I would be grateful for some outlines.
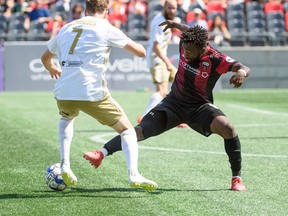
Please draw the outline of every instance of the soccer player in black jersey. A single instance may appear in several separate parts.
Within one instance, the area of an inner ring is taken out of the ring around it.
[[[165,26],[164,31],[170,28],[177,28],[182,31],[181,40],[179,46],[179,51],[180,55],[178,69],[175,79],[172,85],[170,93],[155,107],[146,114],[141,122],[135,128],[137,135],[138,141],[144,140],[150,137],[158,135],[182,123],[186,123],[192,129],[207,137],[213,133],[222,136],[224,140],[225,150],[228,156],[232,172],[232,181],[231,190],[242,191],[246,189],[241,178],[241,146],[239,138],[232,124],[222,111],[213,104],[213,96],[212,91],[217,81],[221,75],[230,71],[233,72],[230,82],[236,88],[240,87],[243,83],[245,78],[250,75],[250,69],[246,66],[224,54],[212,48],[209,44],[209,34],[203,27],[197,26],[191,27],[168,20],[160,24]],[[105,144],[102,149],[90,152],[86,152],[83,156],[93,165],[97,168],[101,163],[104,157],[112,154],[117,151],[121,150],[121,136],[117,136]]]

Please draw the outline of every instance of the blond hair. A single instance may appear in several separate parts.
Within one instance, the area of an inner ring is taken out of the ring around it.
[[[86,0],[86,10],[89,15],[93,15],[97,13],[102,13],[106,10],[108,9],[109,1],[110,0]]]

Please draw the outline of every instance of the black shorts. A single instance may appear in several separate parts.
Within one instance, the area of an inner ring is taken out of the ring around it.
[[[210,127],[211,123],[215,117],[220,116],[225,116],[225,114],[218,108],[214,105],[210,103],[206,103],[201,105],[184,105],[178,102],[173,98],[166,96],[160,103],[144,116],[140,124],[139,124],[142,128],[145,139],[149,137],[157,135],[173,128],[177,126],[182,123],[186,123],[189,127],[203,135],[207,137],[212,134]]]

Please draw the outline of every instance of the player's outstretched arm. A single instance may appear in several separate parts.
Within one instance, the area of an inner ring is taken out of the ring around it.
[[[163,29],[164,33],[167,29],[171,28],[170,29],[176,28],[180,30],[180,31],[184,31],[185,29],[189,28],[189,26],[181,23],[175,22],[171,20],[167,20],[158,25],[161,26],[165,26],[165,28]]]
[[[146,55],[146,51],[143,45],[132,40],[123,48],[126,50],[139,57],[145,57]]]

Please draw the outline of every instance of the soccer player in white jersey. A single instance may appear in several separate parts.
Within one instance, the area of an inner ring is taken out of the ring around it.
[[[77,179],[70,167],[70,148],[73,136],[73,125],[75,117],[82,111],[94,118],[102,124],[109,126],[121,135],[122,146],[128,169],[128,181],[132,187],[140,187],[149,190],[153,190],[158,186],[155,182],[147,179],[140,175],[138,169],[138,145],[135,131],[120,105],[112,98],[106,85],[105,74],[107,70],[109,54],[112,47],[118,47],[128,51],[139,57],[145,57],[146,51],[142,45],[133,41],[129,38],[119,29],[111,25],[107,20],[108,6],[108,0],[86,0],[86,12],[87,16],[69,23],[62,27],[57,36],[48,42],[48,48],[42,56],[42,62],[45,67],[50,73],[51,77],[57,79],[54,89],[55,96],[60,115],[58,130],[60,145],[61,173],[65,182],[68,186],[72,186],[77,183]],[[88,152],[83,155],[93,166],[98,167],[91,159],[98,156],[92,152]],[[61,65],[61,70],[53,63],[53,59],[56,55]],[[99,155],[105,157],[105,150],[103,155]]]
[[[163,31],[163,27],[158,25],[167,20],[174,20],[177,12],[177,0],[166,0],[164,4],[162,13],[155,16],[152,20],[150,24],[150,33],[148,45],[147,50],[147,55],[146,57],[147,65],[150,69],[150,72],[152,76],[152,80],[155,86],[155,91],[150,98],[147,106],[145,110],[144,115],[148,113],[151,109],[155,106],[167,95],[168,91],[169,82],[173,81],[177,70],[174,66],[170,61],[167,55],[168,44],[171,42],[172,34],[170,29],[165,32]],[[143,116],[141,115],[137,120],[139,124]],[[184,123],[181,127],[185,127]]]

